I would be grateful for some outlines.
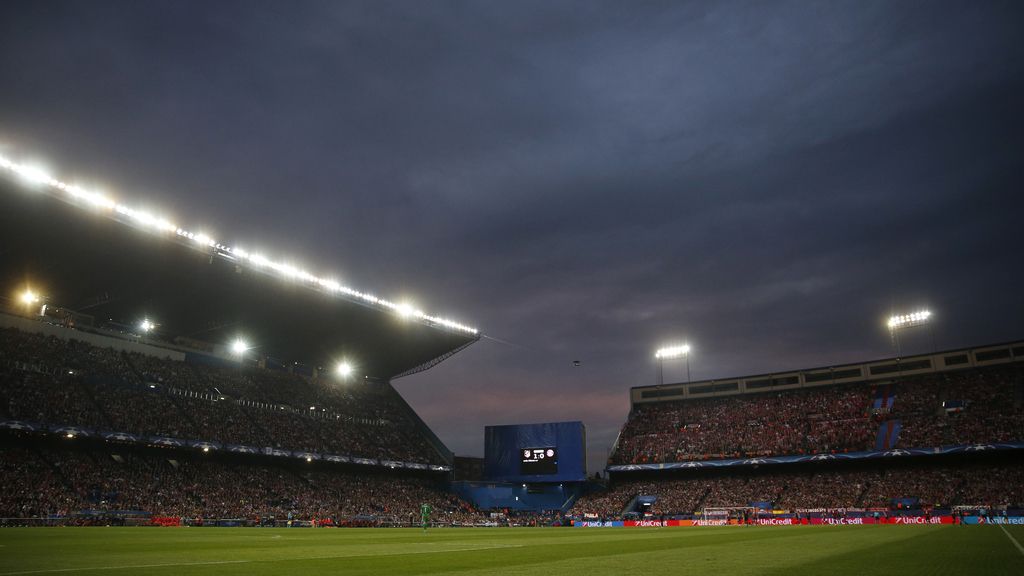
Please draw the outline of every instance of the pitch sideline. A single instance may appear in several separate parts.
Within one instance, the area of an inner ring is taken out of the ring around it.
[[[1022,556],[1024,556],[1024,548],[1013,536],[1002,524],[999,524],[999,527],[1015,546]]]

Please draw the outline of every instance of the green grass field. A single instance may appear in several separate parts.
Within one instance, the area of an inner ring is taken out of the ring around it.
[[[117,575],[296,574],[307,576],[322,574],[519,574],[621,574],[639,572],[682,574],[828,574],[832,575],[933,574],[1024,574],[1024,556],[1008,535],[1024,545],[1024,527],[972,526],[870,526],[798,527],[741,527],[581,529],[567,528],[505,529],[432,529],[428,534],[412,529],[53,528],[0,528],[0,576],[20,574],[113,574]]]

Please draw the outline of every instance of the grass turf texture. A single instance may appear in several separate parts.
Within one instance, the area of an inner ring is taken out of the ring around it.
[[[933,574],[1024,574],[1024,555],[1007,536],[1007,532],[1024,545],[1024,526],[953,526],[865,526],[799,527],[732,527],[588,529],[433,529],[426,534],[416,529],[63,528],[0,528],[0,576],[23,574],[203,575],[208,574],[300,574],[306,576],[336,574],[517,574],[624,574],[638,571],[701,574],[826,574],[834,575]]]

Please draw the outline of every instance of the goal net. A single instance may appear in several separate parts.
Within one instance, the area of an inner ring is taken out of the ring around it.
[[[756,518],[757,510],[753,507],[705,507],[702,512],[700,519],[702,525],[729,525],[731,520],[736,524],[742,524],[745,519],[752,519]]]

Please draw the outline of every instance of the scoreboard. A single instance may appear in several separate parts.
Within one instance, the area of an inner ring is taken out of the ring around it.
[[[485,427],[485,443],[484,474],[485,480],[499,482],[575,482],[586,480],[585,451],[585,429],[582,422],[560,422],[556,423],[491,426]]]
[[[557,447],[545,447],[541,448],[525,448],[521,450],[520,469],[520,473],[524,475],[544,475],[557,474],[558,470]]]

